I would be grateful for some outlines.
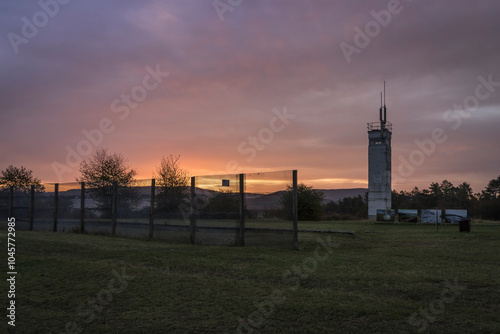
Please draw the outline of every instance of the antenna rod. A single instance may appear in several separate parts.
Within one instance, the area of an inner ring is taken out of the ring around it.
[[[386,123],[387,109],[386,110],[385,97],[385,79],[384,82],[384,124]]]
[[[385,105],[385,79],[384,81],[384,107]]]
[[[382,91],[381,93],[381,106],[379,110],[379,117],[381,124],[383,120],[382,117],[383,104],[382,103],[383,103],[382,100]]]

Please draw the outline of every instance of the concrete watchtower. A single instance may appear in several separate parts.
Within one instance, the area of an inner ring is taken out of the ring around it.
[[[369,145],[368,149],[369,153],[368,197],[368,213],[369,219],[376,220],[377,209],[391,209],[391,146],[392,124],[386,121],[387,113],[385,102],[385,81],[384,83],[384,97],[382,103],[382,92],[381,95],[381,106],[379,111],[380,121],[376,122],[368,123],[368,129]]]

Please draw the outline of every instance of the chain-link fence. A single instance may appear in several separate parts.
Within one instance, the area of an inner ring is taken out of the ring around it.
[[[104,234],[131,237],[162,239],[171,242],[222,245],[239,245],[297,247],[297,171],[281,171],[264,173],[193,176],[190,185],[175,187],[166,186],[161,180],[138,180],[126,185],[115,182],[103,182],[89,187],[84,183],[44,184],[40,186],[20,189],[15,187],[0,189],[0,213],[3,218],[0,226],[6,225],[8,217],[15,217],[18,230],[32,230]]]

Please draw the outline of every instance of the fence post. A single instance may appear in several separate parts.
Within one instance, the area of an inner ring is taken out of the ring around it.
[[[297,170],[293,170],[293,240],[292,245],[293,249],[298,249],[298,197],[297,190]]]
[[[196,240],[196,218],[197,212],[195,200],[195,185],[196,181],[194,176],[192,177],[191,177],[190,198],[191,205],[190,220],[190,242],[191,244],[195,244]]]
[[[59,185],[57,182],[54,186],[54,217],[53,228],[53,232],[57,232],[58,214],[58,209],[59,203],[58,199]]]
[[[116,230],[117,210],[117,181],[113,181],[113,185],[112,192],[113,192],[112,199],[112,235],[115,236],[116,236]]]
[[[438,223],[438,219],[436,219],[436,232],[438,232],[439,224]]]
[[[245,227],[245,195],[244,191],[245,179],[245,175],[243,174],[239,174],[239,213],[240,217],[239,232],[238,236],[237,245],[243,247],[245,243],[244,239]]]
[[[29,230],[31,231],[33,230],[34,212],[34,203],[35,185],[31,185],[30,198],[29,220]]]
[[[153,238],[154,221],[155,201],[155,179],[152,179],[151,182],[151,188],[150,207],[150,212],[149,231],[149,238]]]
[[[14,199],[14,187],[12,186],[10,186],[9,207],[9,217],[10,219],[13,215]]]
[[[85,231],[85,182],[81,182],[81,192],[80,211],[80,233],[84,233]]]

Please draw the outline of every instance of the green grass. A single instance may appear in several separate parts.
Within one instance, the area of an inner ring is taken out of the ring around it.
[[[367,222],[316,222],[300,224],[299,228],[310,228],[354,231],[356,236],[304,233],[299,236],[300,251],[261,247],[230,247],[171,244],[160,241],[115,238],[107,236],[41,232],[17,232],[16,329],[12,331],[4,314],[0,334],[5,327],[13,333],[63,333],[67,324],[76,324],[82,333],[237,333],[239,325],[241,333],[416,333],[426,325],[424,333],[499,333],[500,295],[500,227],[483,221],[473,225],[471,233],[459,233],[457,225],[440,227],[437,233],[434,225],[378,224]],[[113,270],[133,276],[119,292],[109,293],[110,282],[118,289]],[[329,238],[335,246],[329,256],[316,240]],[[0,244],[6,264],[6,231],[0,231]],[[446,281],[464,287],[453,293],[447,290]],[[101,298],[93,312],[87,302],[92,299]],[[7,293],[2,293],[2,305],[7,305]],[[2,279],[1,290],[8,291],[6,281]],[[322,256],[323,260],[314,260],[315,254]],[[430,320],[424,320],[426,311]],[[258,304],[264,314],[258,312]]]

